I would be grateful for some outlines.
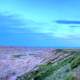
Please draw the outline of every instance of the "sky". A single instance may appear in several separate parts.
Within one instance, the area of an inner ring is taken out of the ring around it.
[[[36,47],[60,47],[65,48],[72,47],[80,47],[80,13],[80,0],[0,0],[0,45],[3,46],[19,46]]]

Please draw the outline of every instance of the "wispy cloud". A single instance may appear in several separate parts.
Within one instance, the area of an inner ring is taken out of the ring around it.
[[[80,21],[75,20],[77,21],[70,20],[72,21],[68,20],[55,20],[57,21],[53,21],[57,24],[57,27],[54,33],[54,36],[68,39],[79,39],[80,38],[79,34],[80,36],[80,26],[79,28],[80,24]]]
[[[75,20],[77,21],[73,20],[56,20],[56,23],[61,24],[80,24],[80,21]]]
[[[9,14],[3,13],[1,13],[0,16],[0,28],[1,26],[6,27],[19,27],[23,25],[24,25],[24,24],[23,20],[20,19],[16,17],[16,15]]]
[[[13,14],[0,13],[0,33],[26,33],[24,32],[28,33],[32,32],[31,31],[27,26],[31,27],[27,24],[31,24],[32,22],[28,20],[26,21],[18,16],[14,14],[12,15]],[[25,28],[25,26],[26,26],[26,27]]]
[[[26,35],[30,34],[34,33],[32,34],[36,34],[40,33],[52,38],[55,38],[53,37],[58,38],[62,38],[63,40],[63,38],[67,39],[80,38],[79,36],[80,34],[80,28],[78,27],[69,27],[72,26],[77,26],[73,24],[73,25],[70,24],[74,23],[78,24],[77,23],[79,24],[79,21],[72,21],[68,22],[70,21],[65,22],[67,21],[63,21],[57,22],[56,20],[56,23],[48,23],[40,22],[36,22],[32,20],[26,19],[22,19],[16,16],[12,15],[8,14],[10,15],[6,14],[8,15],[4,14],[0,14],[0,33],[15,33],[13,34],[18,33],[25,33]]]

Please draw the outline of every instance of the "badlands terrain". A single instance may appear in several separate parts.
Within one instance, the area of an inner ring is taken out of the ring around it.
[[[0,47],[0,80],[80,80],[80,75],[79,77],[80,73],[80,49],[62,49],[46,48],[35,48],[19,47]]]

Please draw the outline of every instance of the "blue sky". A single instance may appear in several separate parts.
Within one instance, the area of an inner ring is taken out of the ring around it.
[[[78,0],[0,0],[0,45],[21,46],[39,47],[80,47],[80,28],[80,1]]]

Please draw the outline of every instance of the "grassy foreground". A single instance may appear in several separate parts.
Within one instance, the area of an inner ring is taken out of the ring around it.
[[[15,80],[78,80],[76,74],[75,76],[75,71],[74,70],[78,67],[80,66],[80,51],[71,49],[67,50],[69,49],[65,50],[61,49],[63,50],[57,50],[57,53],[61,52],[66,53],[66,52],[70,54],[71,54],[71,55],[65,58],[63,58],[63,59],[56,62],[51,61],[53,60],[49,61],[48,62],[38,66],[38,69],[34,70],[24,74],[24,75],[17,77],[17,79]]]

